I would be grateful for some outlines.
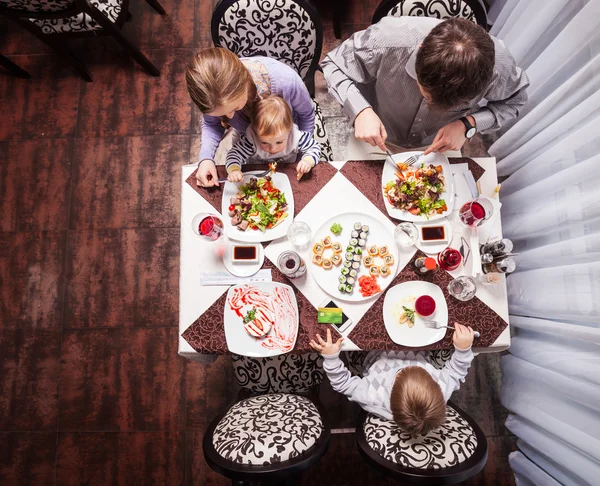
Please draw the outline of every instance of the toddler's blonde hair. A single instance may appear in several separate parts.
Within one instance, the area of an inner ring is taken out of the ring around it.
[[[441,388],[424,368],[416,366],[411,366],[403,369],[397,374],[391,393],[390,400],[391,409],[394,420],[402,429],[413,436],[426,434],[442,425],[446,417],[446,405]]]
[[[258,137],[267,137],[291,131],[293,127],[293,123],[292,112],[287,102],[281,96],[273,95],[257,102],[254,106],[252,118],[252,128]]]

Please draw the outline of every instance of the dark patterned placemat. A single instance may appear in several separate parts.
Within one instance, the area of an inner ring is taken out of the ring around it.
[[[497,313],[476,297],[466,302],[459,301],[449,294],[447,289],[448,283],[454,278],[448,273],[442,269],[424,274],[415,272],[414,262],[418,257],[425,256],[422,252],[418,251],[413,258],[398,275],[385,291],[359,321],[348,337],[359,347],[364,350],[409,350],[413,348],[398,345],[393,342],[387,333],[383,319],[383,306],[385,294],[394,286],[400,283],[417,280],[427,281],[438,285],[444,294],[448,307],[449,325],[456,321],[470,325],[482,335],[475,342],[476,347],[486,347],[492,345],[508,324]],[[447,330],[445,338],[437,343],[419,348],[425,350],[447,348],[452,346],[452,330]]]
[[[396,222],[388,214],[385,205],[382,188],[382,178],[384,159],[380,160],[371,160],[349,161],[345,163],[340,171],[356,188],[384,214],[388,216],[391,221]],[[485,170],[472,159],[464,157],[459,158],[449,158],[450,164],[455,164],[466,163],[473,174],[476,181],[482,176]]]
[[[321,162],[313,168],[309,174],[304,175],[300,181],[297,180],[296,164],[278,164],[277,171],[288,175],[293,192],[295,217],[312,199],[331,179],[338,170],[327,162]],[[223,183],[220,187],[206,188],[199,187],[196,183],[196,168],[189,177],[185,180],[191,187],[214,207],[217,211],[221,212],[222,194]],[[250,164],[243,167],[244,172],[259,170],[266,170],[267,166]],[[219,179],[225,179],[227,176],[225,166],[217,166],[217,171]]]

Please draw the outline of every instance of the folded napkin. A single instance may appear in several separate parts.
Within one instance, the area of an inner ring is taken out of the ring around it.
[[[226,271],[210,272],[200,272],[200,284],[206,286],[233,285],[256,282],[271,282],[272,278],[271,269],[261,269],[255,274],[249,277],[237,277]]]

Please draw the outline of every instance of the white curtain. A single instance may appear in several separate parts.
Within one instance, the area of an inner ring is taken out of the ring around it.
[[[510,321],[514,333],[510,354],[502,358],[503,382],[502,401],[511,413],[505,425],[518,437],[518,450],[509,456],[517,485],[600,485],[600,28],[600,0],[496,0],[490,15],[493,25],[491,34],[503,40],[530,78],[529,101],[516,123],[507,128],[489,151],[498,158],[499,175],[507,176],[501,191],[504,232],[515,244],[517,271],[508,278]]]

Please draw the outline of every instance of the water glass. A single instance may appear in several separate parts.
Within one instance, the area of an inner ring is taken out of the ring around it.
[[[408,222],[404,222],[397,225],[394,232],[395,242],[402,248],[408,248],[412,246],[417,242],[418,238],[418,231],[416,227],[413,223]]]
[[[461,276],[454,279],[449,283],[448,287],[448,291],[452,296],[461,301],[466,301],[470,300],[475,296],[477,288],[476,281],[472,277],[468,276]]]
[[[308,247],[310,242],[312,233],[309,225],[302,221],[293,221],[293,222],[288,229],[287,234],[289,241],[295,246],[299,248],[303,248]]]

